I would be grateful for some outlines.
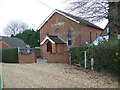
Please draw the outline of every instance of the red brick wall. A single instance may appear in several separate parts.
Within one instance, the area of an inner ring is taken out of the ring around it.
[[[57,35],[61,37],[66,43],[67,41],[67,31],[70,30],[72,31],[72,43],[71,47],[75,47],[83,43],[88,42],[89,42],[89,35],[90,37],[89,33],[91,30],[92,34],[92,39],[93,41],[96,37],[96,33],[99,35],[102,31],[103,30],[98,30],[98,29],[87,26],[88,25],[79,24],[61,15],[57,13],[56,13],[41,27],[40,32],[40,43],[45,37],[47,32],[49,32],[50,35]],[[58,28],[60,29],[60,32],[55,32],[55,29]],[[59,23],[63,23],[63,25],[57,25],[58,21]]]
[[[19,63],[35,63],[35,53],[33,51],[32,53],[27,55],[19,54],[18,58],[19,56]]]
[[[0,48],[8,48],[9,47],[5,42],[1,41],[0,42]]]
[[[56,44],[52,44],[52,53],[56,53]]]
[[[45,38],[46,34],[46,32],[49,32],[50,35],[57,35],[61,37],[64,41],[67,41],[67,31],[71,29],[73,27],[77,27],[77,23],[76,23],[73,21],[68,19],[61,15],[56,13],[56,14],[53,15],[48,21],[49,22],[46,22],[40,30],[40,41],[41,41]],[[56,28],[59,28],[60,30],[60,32],[55,32]],[[59,23],[63,23],[63,25],[55,25],[59,22]]]
[[[67,52],[63,52],[65,53],[54,53],[56,54],[47,53],[47,62],[50,63],[64,63],[68,64],[69,62],[69,53]]]
[[[67,45],[65,44],[56,44],[56,52],[58,53],[62,53],[66,51],[67,51]]]
[[[75,47],[81,44],[85,44],[85,43],[90,41],[90,31],[92,34],[92,41],[95,40],[96,36],[96,32],[98,36],[102,33],[102,30],[98,30],[98,29],[87,26],[88,25],[79,24],[61,15],[57,13],[56,13],[41,27],[40,32],[40,42],[43,41],[46,36],[47,31],[50,35],[55,35],[60,36],[66,43],[67,41],[67,34],[68,30],[71,30],[72,32],[72,45],[68,47],[60,46],[61,45],[57,46],[60,48],[57,48],[57,52],[61,52],[64,47],[64,50],[68,50],[68,48]],[[47,53],[46,50],[46,42],[42,45],[41,46],[41,56],[42,56],[45,57],[43,56],[47,57],[46,54]],[[58,28],[61,30],[58,32],[54,31]],[[53,52],[55,52],[55,48],[53,48]],[[53,47],[55,47],[54,44]],[[59,23],[61,24],[58,24]]]
[[[81,25],[81,35],[82,33],[81,38],[81,44],[86,42],[90,42],[90,31],[92,35],[91,34],[92,40],[93,42],[96,38],[96,33],[98,37],[101,33],[101,30],[96,29],[91,27],[88,27],[84,25]]]
[[[40,49],[41,57],[47,58],[46,57],[47,50],[47,46],[46,46],[48,41],[46,41],[42,46],[41,44]]]

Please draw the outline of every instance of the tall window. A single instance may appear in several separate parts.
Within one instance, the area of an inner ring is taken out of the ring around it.
[[[72,45],[72,34],[71,30],[68,30],[68,35],[67,33],[68,41],[68,45]]]
[[[90,32],[90,45],[92,42],[92,32]]]

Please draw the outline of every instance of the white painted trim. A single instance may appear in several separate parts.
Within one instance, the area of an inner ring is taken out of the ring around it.
[[[77,22],[75,23],[80,23],[80,22],[70,17],[59,11],[55,9],[43,22],[38,28],[38,30],[50,19],[53,14],[57,12],[58,13],[61,15],[62,15],[71,20]]]
[[[10,47],[12,46],[9,46],[6,42],[2,40],[2,42],[6,44],[6,46]]]
[[[62,15],[71,20],[76,22],[77,23],[81,23],[75,19],[72,18],[68,16],[63,13],[56,10],[56,12]]]
[[[46,36],[44,40],[40,43],[40,45],[44,44],[45,41],[48,40],[52,43],[54,44],[56,43],[52,40],[47,36]]]

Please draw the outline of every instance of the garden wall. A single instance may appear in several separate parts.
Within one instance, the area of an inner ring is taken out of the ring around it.
[[[31,53],[27,54],[19,54],[19,63],[35,63],[35,52],[33,50]]]
[[[64,63],[68,64],[69,62],[69,52],[59,53],[52,53],[48,52],[47,55],[47,62],[50,63]]]

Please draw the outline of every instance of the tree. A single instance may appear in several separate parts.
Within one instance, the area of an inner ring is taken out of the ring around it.
[[[108,19],[109,21],[108,28],[109,26],[110,32],[110,38],[116,38],[118,34],[119,27],[117,26],[119,26],[119,22],[118,17],[119,16],[118,12],[120,7],[118,6],[120,3],[120,2],[108,2],[108,0],[77,0],[73,1],[69,0],[70,7],[69,7],[70,9],[68,10],[78,12],[75,14],[77,14],[85,19],[89,20],[90,21],[99,21],[104,19]]]
[[[21,33],[20,33],[14,36],[16,37],[24,41],[24,42],[32,47],[39,47],[40,46],[39,42],[40,38],[40,35],[38,30],[36,31],[35,31],[32,29],[26,29],[26,30]]]
[[[109,8],[108,7],[109,3],[108,5],[108,0],[73,0],[75,1],[71,0],[67,0],[68,5],[69,3],[68,10],[73,11],[77,14],[75,15],[82,17],[84,19],[86,19],[90,21],[99,21],[107,18],[108,14],[108,10]]]
[[[23,22],[18,20],[13,20],[15,21],[10,21],[6,26],[4,30],[4,32],[8,35],[15,35],[19,33],[24,31],[24,30],[28,28],[28,25],[27,24]]]
[[[119,13],[120,7],[119,6],[120,2],[109,2],[109,11],[108,16],[109,24],[108,24],[110,31],[110,38],[117,38],[118,32],[119,34],[119,28],[120,30],[119,25],[120,25],[119,20],[120,20]]]

